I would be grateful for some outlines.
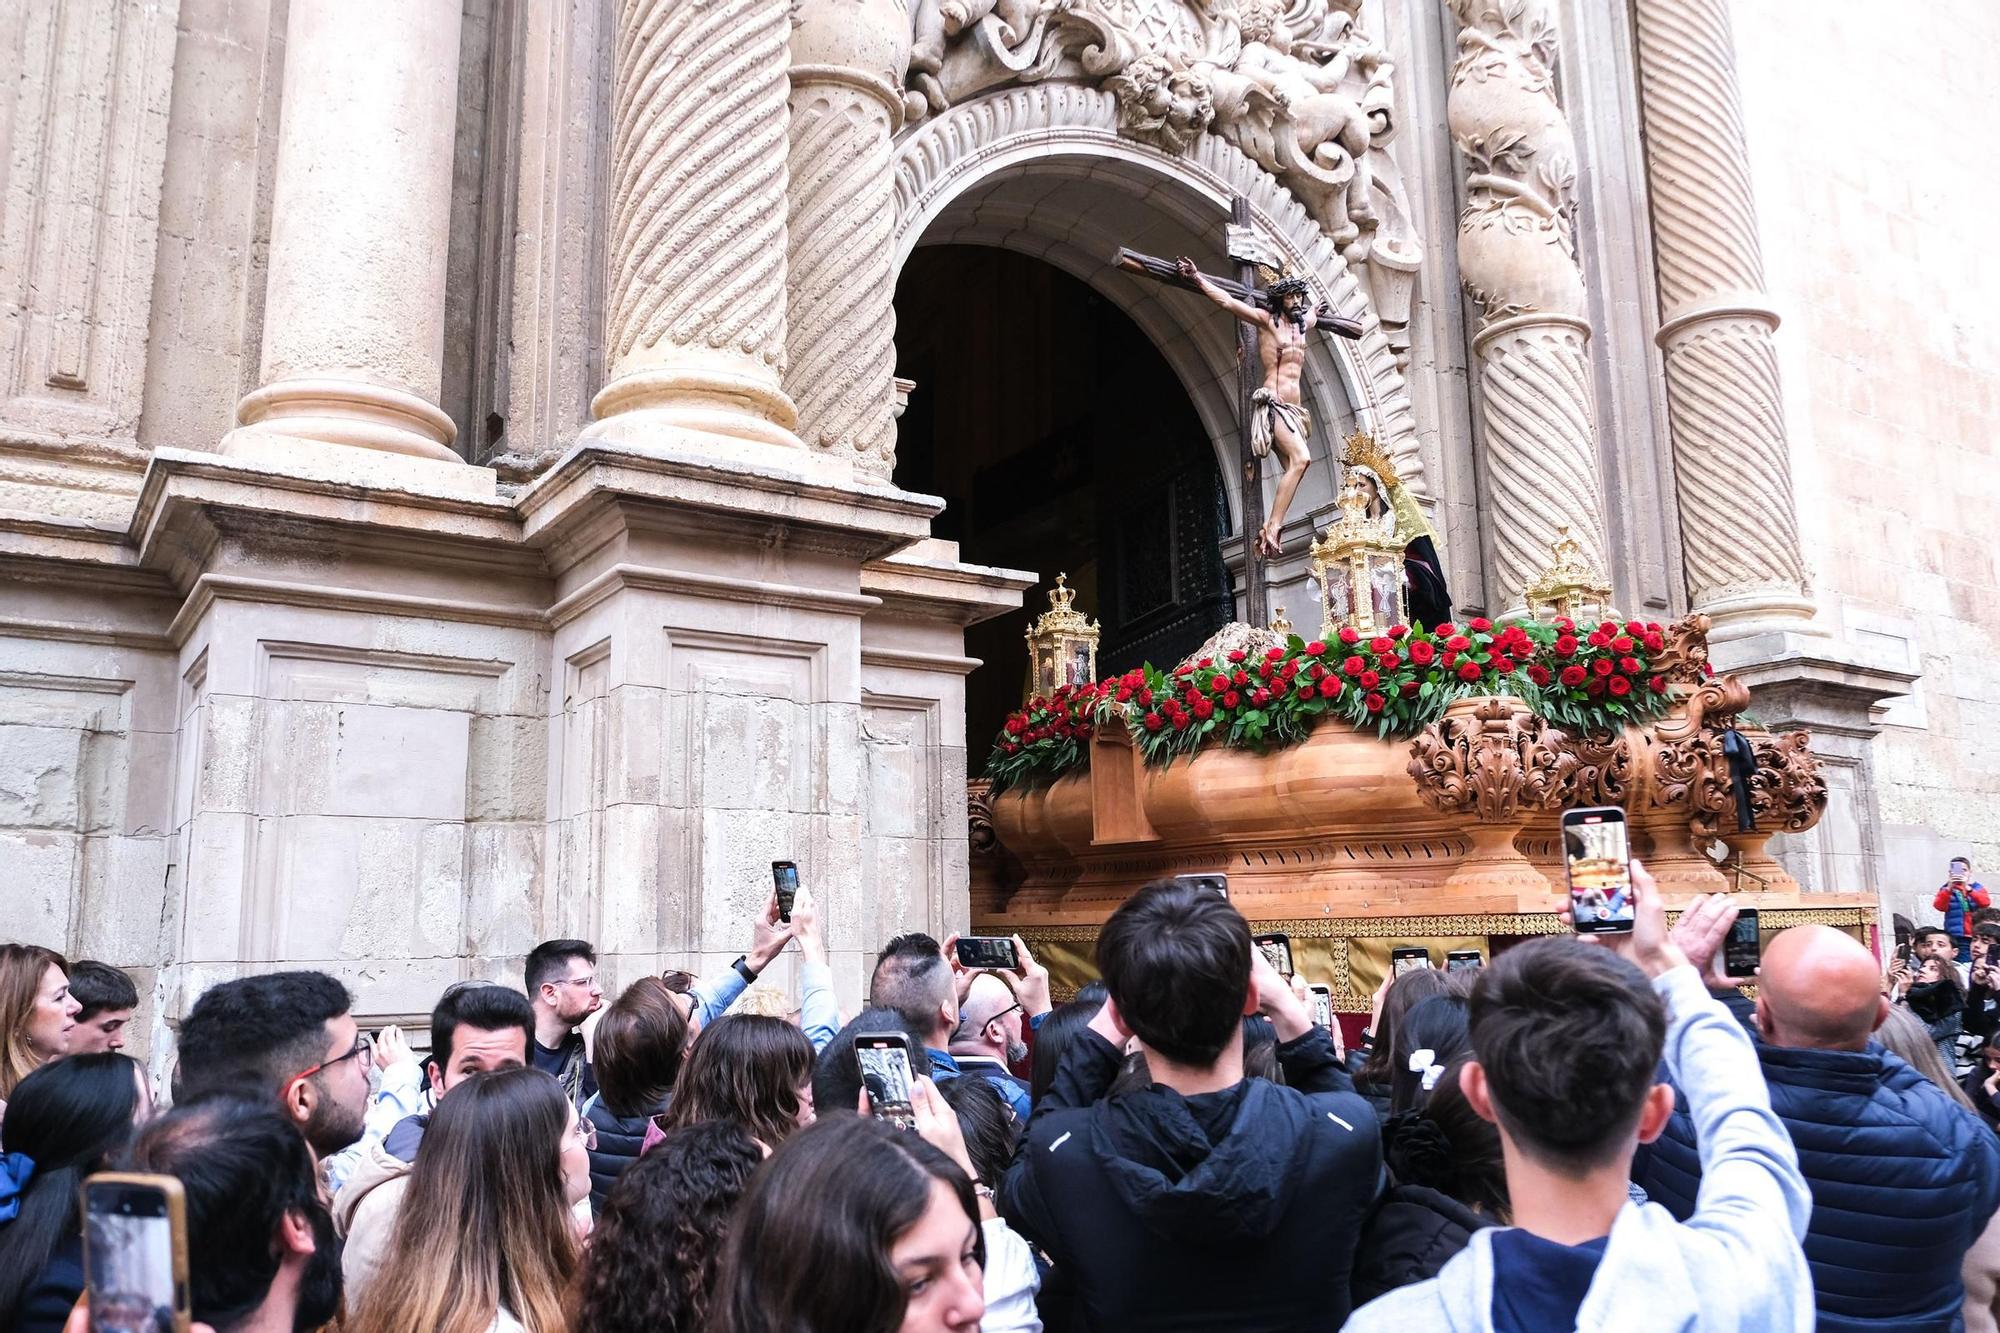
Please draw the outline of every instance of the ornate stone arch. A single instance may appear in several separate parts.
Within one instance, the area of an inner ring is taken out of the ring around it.
[[[1250,200],[1253,225],[1294,271],[1309,272],[1336,312],[1362,324],[1361,339],[1320,339],[1306,365],[1307,388],[1322,405],[1336,383],[1359,426],[1378,437],[1419,495],[1429,495],[1408,389],[1365,286],[1299,201],[1278,180],[1213,133],[1198,135],[1186,153],[1175,155],[1118,134],[1116,100],[1104,91],[1062,81],[1004,88],[951,107],[908,128],[894,143],[894,263],[898,271],[924,235],[967,192],[1011,174],[1089,181],[1117,193],[1149,193],[1151,203],[1178,211],[1190,232],[1203,231],[1217,240],[1233,195]],[[1089,283],[1134,318],[1179,374],[1218,449],[1233,514],[1241,514],[1234,455],[1235,401],[1216,386],[1233,368],[1233,345],[1220,335],[1205,342],[1184,336],[1200,312],[1199,299],[1141,282],[1107,266],[1118,239],[1101,233],[1086,217],[1037,216],[1036,208],[982,205],[956,229],[953,239],[1034,253]],[[1303,504],[1330,497],[1331,467],[1323,467]],[[1315,443],[1315,458],[1328,460],[1336,422],[1326,422]]]

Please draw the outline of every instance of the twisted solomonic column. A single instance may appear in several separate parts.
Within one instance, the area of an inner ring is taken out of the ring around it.
[[[802,0],[791,39],[788,226],[789,258],[785,388],[797,405],[800,435],[818,455],[851,466],[867,479],[888,482],[894,467],[895,430],[893,265],[894,195],[891,138],[903,117],[902,81],[912,44],[909,14],[898,0]]]
[[[613,91],[606,355],[608,381],[592,401],[596,434],[612,434],[635,412],[646,420],[727,437],[798,448],[794,407],[780,387],[786,344],[787,45],[792,23],[789,0],[622,0],[618,13]]]
[[[1447,0],[1461,27],[1446,112],[1453,138],[1469,167],[1458,244],[1462,280],[1483,311],[1473,342],[1481,363],[1480,390],[1483,423],[1482,518],[1488,534],[1494,597],[1509,617],[1524,614],[1523,590],[1541,572],[1564,523],[1596,570],[1607,570],[1607,531],[1597,443],[1583,275],[1575,252],[1576,148],[1556,95],[1553,70],[1558,38],[1547,0]]]
[[[1720,634],[1754,621],[1810,619],[1813,610],[1799,535],[1773,333],[1779,320],[1767,299],[1726,0],[1638,0],[1636,5],[1641,99],[1655,236],[1667,391],[1687,584],[1693,608],[1713,616]]]

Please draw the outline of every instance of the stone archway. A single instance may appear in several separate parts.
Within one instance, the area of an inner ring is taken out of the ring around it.
[[[1295,520],[1332,499],[1330,449],[1343,416],[1377,436],[1421,496],[1429,492],[1407,387],[1365,287],[1301,204],[1271,175],[1221,138],[1203,133],[1184,155],[1170,154],[1118,134],[1116,101],[1109,93],[1071,83],[1009,87],[951,107],[904,132],[894,145],[895,221],[893,257],[898,270],[919,242],[991,245],[1034,255],[1075,275],[1118,305],[1155,341],[1187,389],[1221,460],[1232,516],[1240,525],[1241,499],[1236,467],[1235,342],[1227,322],[1196,296],[1144,282],[1109,266],[1109,257],[1121,243],[1159,253],[1188,253],[1209,266],[1222,265],[1222,225],[1234,194],[1249,199],[1254,226],[1295,271],[1309,271],[1337,312],[1362,324],[1360,340],[1327,339],[1317,344],[1306,365],[1306,390],[1327,423],[1314,443],[1316,466],[1292,511]]]

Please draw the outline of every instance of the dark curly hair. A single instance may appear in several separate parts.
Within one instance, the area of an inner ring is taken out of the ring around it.
[[[1422,1109],[1392,1115],[1384,1126],[1384,1159],[1397,1183],[1432,1188],[1505,1224],[1510,1207],[1502,1149],[1497,1128],[1474,1113],[1459,1084],[1466,1057],[1451,1060]]]
[[[678,1078],[660,1127],[669,1130],[711,1119],[731,1119],[773,1151],[796,1131],[804,1103],[800,1091],[811,1084],[815,1055],[811,1043],[797,1027],[781,1019],[756,1015],[726,1015],[702,1029]]]
[[[326,1023],[350,1012],[351,998],[345,986],[332,976],[314,971],[292,971],[249,976],[220,983],[203,992],[183,1021],[179,1037],[178,1099],[190,1099],[212,1090],[259,1088],[274,1096],[287,1077],[324,1059],[328,1040]]]
[[[726,1120],[712,1120],[674,1130],[618,1178],[599,1217],[570,1301],[572,1327],[599,1333],[702,1333],[734,1210],[763,1158],[756,1142],[739,1126]]]

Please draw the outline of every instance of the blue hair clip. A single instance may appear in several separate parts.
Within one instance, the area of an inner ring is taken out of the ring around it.
[[[35,1162],[26,1155],[19,1152],[0,1154],[0,1223],[10,1222],[18,1215],[21,1195],[35,1172]]]

